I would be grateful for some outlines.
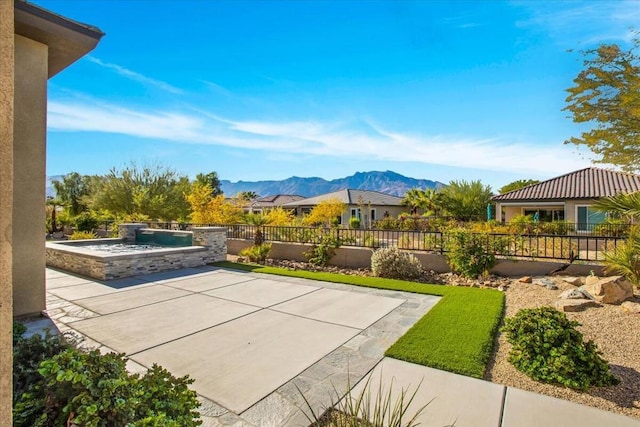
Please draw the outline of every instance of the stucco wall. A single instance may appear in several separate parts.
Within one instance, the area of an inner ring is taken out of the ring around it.
[[[370,222],[370,210],[375,209],[376,220],[383,219],[385,212],[388,212],[390,217],[394,218],[404,212],[408,212],[408,208],[400,206],[383,206],[373,205],[369,207],[368,205],[365,205],[359,209],[361,209],[361,219],[364,225],[366,215],[366,221]],[[351,209],[357,209],[360,207],[357,205],[349,205],[346,211],[342,215],[342,224],[347,226],[351,217]]]
[[[45,235],[44,231],[45,217],[44,203],[45,199],[45,183],[46,129],[46,106],[48,67],[48,46],[31,40],[16,34],[15,39],[15,89],[13,157],[14,161],[13,196],[13,288],[14,316],[38,313],[45,309]]]
[[[14,18],[13,1],[0,1],[0,158],[0,425],[12,426],[12,321],[13,317],[12,308],[12,236],[11,229],[13,202],[13,160],[14,80]]]
[[[508,277],[513,277],[545,275],[564,264],[560,262],[525,260],[514,261],[500,258],[490,273]],[[368,248],[342,247],[336,251],[336,255],[330,261],[330,265],[344,266],[354,268],[369,268],[372,250]],[[285,259],[297,261],[306,261],[304,254],[311,246],[304,244],[272,242],[272,248],[269,257],[277,259]],[[450,271],[445,256],[435,253],[417,252],[412,252],[426,269],[441,273]],[[573,264],[566,270],[566,274],[581,275],[587,275],[592,271],[598,275],[604,275],[602,266],[594,264]],[[228,254],[236,255],[244,248],[252,244],[252,240],[227,239]]]

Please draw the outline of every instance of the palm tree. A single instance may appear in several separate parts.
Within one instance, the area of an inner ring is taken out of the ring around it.
[[[622,217],[624,217],[631,221],[634,221],[640,219],[640,192],[626,194],[622,193],[612,196],[599,199],[593,206],[595,209],[606,212],[617,214]]]
[[[245,219],[246,223],[255,227],[254,246],[260,246],[264,243],[264,238],[262,230],[262,227],[270,222],[269,218],[261,214],[256,214],[250,213],[246,215]]]
[[[400,204],[406,206],[411,209],[411,214],[417,214],[418,208],[424,208],[425,200],[425,191],[418,188],[412,188],[407,191],[404,196]]]
[[[625,276],[633,283],[637,286],[640,286],[640,229],[636,226],[632,226],[629,232],[627,241],[617,245],[613,250],[605,252],[605,262],[607,272],[615,272]],[[619,215],[634,223],[640,219],[640,192],[626,194],[620,194],[600,199],[593,206],[598,210]]]

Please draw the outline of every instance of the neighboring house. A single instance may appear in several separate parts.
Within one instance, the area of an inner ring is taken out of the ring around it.
[[[585,231],[590,230],[590,226],[603,222],[606,217],[605,213],[594,210],[592,206],[597,199],[623,193],[631,193],[640,191],[640,176],[632,174],[592,167],[589,167],[503,194],[491,197],[496,204],[496,212],[502,212],[502,220],[508,222],[518,215],[536,215],[540,221],[552,221],[563,220],[575,223],[577,231]]]
[[[298,201],[304,199],[304,197],[299,195],[278,194],[258,198],[252,201],[249,206],[244,209],[248,212],[258,213],[262,213],[275,208],[282,207],[286,204]]]
[[[339,224],[348,224],[350,218],[355,217],[360,219],[364,227],[370,226],[371,222],[382,218],[385,216],[396,216],[403,212],[407,208],[401,205],[402,198],[380,192],[349,189],[344,189],[338,191],[296,201],[284,204],[283,208],[295,209],[296,215],[304,215],[310,213],[313,208],[321,202],[331,199],[337,199],[341,202],[347,205],[347,209],[338,219]]]

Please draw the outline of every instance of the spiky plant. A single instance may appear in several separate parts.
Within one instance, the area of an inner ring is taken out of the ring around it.
[[[605,252],[605,271],[623,275],[637,287],[640,287],[640,229],[637,225],[630,229],[629,235],[626,241],[617,245],[613,250]]]
[[[269,218],[261,214],[248,213],[245,218],[246,223],[255,227],[254,242],[254,246],[258,247],[262,245],[264,241],[264,237],[262,227],[266,225],[270,222]]]
[[[418,408],[412,416],[407,413],[421,385],[421,381],[411,394],[403,388],[394,400],[393,379],[388,390],[384,389],[381,373],[379,385],[374,397],[372,397],[371,386],[371,375],[366,381],[362,389],[356,396],[352,395],[351,384],[348,380],[346,394],[343,398],[334,386],[330,407],[325,409],[322,414],[317,414],[302,392],[298,389],[310,413],[303,412],[312,427],[414,427],[420,424],[417,420],[431,401]]]

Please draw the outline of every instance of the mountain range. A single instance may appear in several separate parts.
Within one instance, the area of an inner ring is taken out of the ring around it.
[[[317,177],[304,178],[295,176],[283,180],[255,181],[243,181],[233,182],[226,180],[221,180],[221,188],[225,195],[231,196],[243,191],[253,191],[261,197],[278,194],[295,194],[306,197],[311,197],[348,188],[353,189],[377,191],[402,197],[406,191],[412,188],[418,188],[422,189],[431,188],[437,189],[446,185],[437,181],[407,177],[392,171],[371,171],[369,172],[358,172],[348,177],[329,180]]]
[[[279,194],[295,194],[306,197],[311,197],[348,188],[353,189],[377,191],[402,197],[406,191],[412,188],[424,189],[429,188],[440,188],[446,185],[440,182],[424,179],[418,179],[407,177],[392,171],[372,171],[368,172],[359,172],[347,177],[329,180],[318,177],[292,177],[282,180],[248,181],[232,182],[228,180],[221,180],[221,188],[226,196],[232,196],[244,191],[252,191],[262,197]],[[55,196],[55,192],[51,183],[52,180],[61,180],[63,175],[47,176],[46,187],[46,196]]]

